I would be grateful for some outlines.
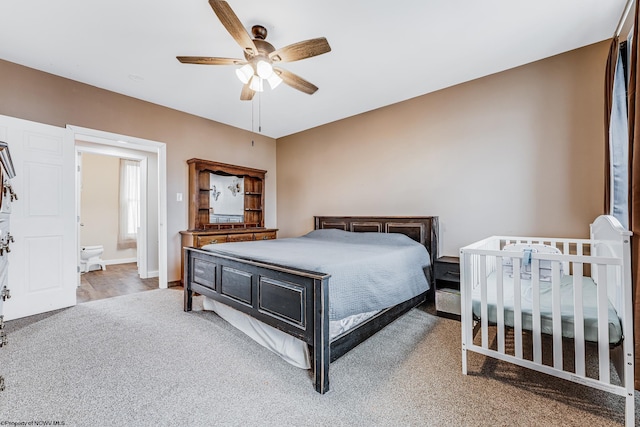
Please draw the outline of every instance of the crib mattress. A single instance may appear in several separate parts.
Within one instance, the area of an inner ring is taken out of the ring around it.
[[[582,277],[584,324],[585,341],[598,342],[597,301],[597,286],[590,277]],[[573,275],[564,275],[561,280],[560,290],[561,300],[562,331],[563,337],[574,338],[575,333],[573,287]],[[550,282],[540,282],[540,297],[541,329],[544,334],[553,334],[552,313],[552,291]],[[532,330],[532,287],[531,280],[521,279],[521,294],[522,326],[523,330]],[[505,325],[514,327],[514,278],[504,275],[503,280],[504,314]],[[496,273],[492,272],[487,279],[488,320],[494,324],[497,320],[497,300]],[[608,320],[609,340],[610,344],[618,344],[622,339],[622,328],[620,320],[612,304],[608,301]],[[481,318],[481,303],[480,286],[474,289],[472,296],[472,302],[473,312],[476,317]]]

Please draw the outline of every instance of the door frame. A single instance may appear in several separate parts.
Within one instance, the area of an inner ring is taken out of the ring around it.
[[[168,288],[167,271],[167,232],[166,228],[167,216],[167,203],[166,196],[167,192],[166,177],[166,144],[155,141],[81,127],[73,125],[66,125],[67,131],[77,149],[76,141],[80,141],[102,145],[105,150],[95,150],[96,153],[103,154],[108,152],[116,153],[118,148],[123,149],[154,153],[157,155],[158,169],[158,275],[159,288]],[[80,201],[76,199],[76,207]],[[76,187],[76,196],[79,191]]]
[[[140,216],[141,222],[137,238],[136,253],[138,272],[141,278],[157,277],[157,274],[150,274],[148,267],[148,249],[147,245],[148,219],[148,209],[147,182],[149,178],[147,174],[149,158],[146,155],[138,151],[134,152],[129,149],[124,149],[93,144],[89,145],[84,145],[87,141],[80,140],[76,140],[75,150],[76,152],[76,162],[79,167],[76,171],[77,175],[76,193],[77,193],[76,203],[77,217],[78,241],[78,248],[81,249],[81,220],[82,216],[81,209],[82,199],[81,201],[82,169],[82,158],[81,154],[85,153],[131,160],[135,160],[140,162],[140,176],[144,178],[144,182],[140,180]],[[78,283],[80,283],[80,271],[78,277]],[[80,257],[80,249],[77,256]],[[80,259],[77,264],[80,265]]]

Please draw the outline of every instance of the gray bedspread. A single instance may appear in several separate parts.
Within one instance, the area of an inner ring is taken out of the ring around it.
[[[355,314],[384,309],[403,302],[428,290],[429,286],[424,269],[430,266],[430,258],[426,247],[404,235],[395,233],[357,233],[328,229],[313,231],[301,237],[259,241],[224,243],[203,246],[203,250],[237,256],[253,260],[288,266],[332,275],[329,281],[329,316],[331,320],[338,320]]]

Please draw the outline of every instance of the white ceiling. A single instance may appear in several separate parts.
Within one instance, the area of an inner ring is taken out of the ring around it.
[[[319,90],[311,96],[282,85],[272,91],[268,88],[251,102],[239,100],[242,85],[235,75],[234,66],[216,66],[180,64],[175,56],[212,56],[242,58],[241,49],[223,27],[206,0],[1,0],[0,5],[0,58],[57,75],[248,130],[252,130],[274,138],[281,137],[604,40],[612,37],[627,0],[423,0],[369,1],[227,0],[247,30],[257,23],[268,29],[267,41],[277,48],[303,40],[325,36],[332,48],[330,53],[281,66],[318,86]]]

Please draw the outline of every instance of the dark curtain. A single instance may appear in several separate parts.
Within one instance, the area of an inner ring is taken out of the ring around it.
[[[632,41],[630,48],[630,72],[628,94],[629,151],[629,176],[630,180],[629,191],[629,228],[633,232],[631,249],[633,286],[634,328],[635,374],[635,388],[640,390],[640,288],[638,278],[638,269],[640,257],[640,110],[636,93],[640,79],[638,72],[638,55],[640,54],[639,45],[638,29],[640,24],[638,6],[636,1],[634,17]]]

